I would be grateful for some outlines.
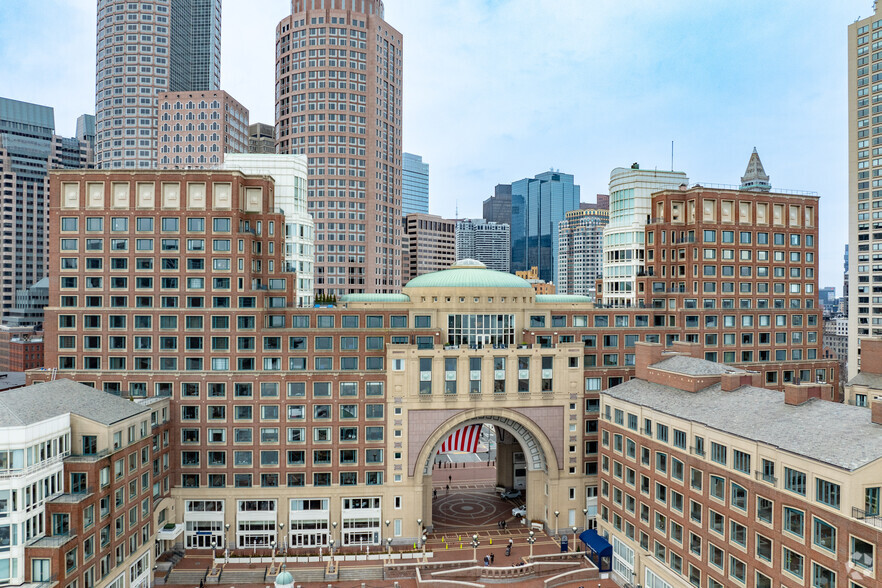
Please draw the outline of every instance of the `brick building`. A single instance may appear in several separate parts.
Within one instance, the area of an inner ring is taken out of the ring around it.
[[[156,528],[168,514],[169,464],[168,399],[156,398],[134,403],[67,380],[59,380],[0,392],[3,415],[0,425],[3,435],[0,489],[0,534],[5,539],[0,568],[0,581],[13,584],[53,582],[60,586],[94,586],[145,587],[150,584]]]
[[[511,487],[516,463],[525,463],[528,518],[549,525],[558,523],[552,511],[562,512],[561,524],[581,525],[583,508],[592,522],[597,493],[599,391],[622,383],[634,374],[638,341],[684,346],[691,332],[690,321],[670,320],[668,307],[596,308],[586,296],[537,295],[527,280],[468,261],[412,279],[401,294],[345,294],[333,308],[297,308],[292,274],[282,272],[285,240],[270,178],[229,171],[155,171],[151,172],[58,172],[53,175],[50,248],[57,272],[46,313],[46,367],[58,367],[58,375],[124,396],[169,398],[174,453],[170,493],[177,513],[169,522],[185,530],[179,540],[186,549],[207,549],[212,538],[219,547],[266,548],[274,541],[296,548],[327,545],[331,537],[340,545],[412,543],[420,534],[416,519],[431,523],[431,460],[447,435],[466,425],[487,422],[507,432],[498,452],[497,482]],[[785,360],[740,364],[762,372],[763,381],[836,380],[836,362],[793,358],[788,352]],[[729,329],[720,319],[704,328],[722,339]],[[753,345],[735,338],[732,363]],[[800,348],[819,352],[818,338],[804,335]],[[51,378],[51,369],[29,372],[32,381]]]
[[[708,361],[748,363],[767,364],[788,361],[818,360],[822,355],[819,350],[822,334],[822,312],[817,303],[818,196],[807,194],[791,194],[696,188],[660,191],[652,195],[653,222],[645,227],[645,267],[637,279],[636,301],[639,307],[667,310],[659,322],[684,328],[683,341],[703,344]],[[797,377],[803,381],[819,379],[820,374],[784,374],[784,384]],[[777,387],[776,374],[767,370],[765,384]],[[672,332],[667,344],[676,339]]]
[[[662,346],[638,343],[636,377],[601,394],[599,532],[612,543],[612,568],[620,581],[660,588],[690,585],[715,588],[738,585],[765,588],[794,585],[867,587],[878,585],[876,563],[882,535],[878,522],[882,453],[882,418],[873,411],[826,401],[834,397],[829,384],[786,384],[783,395],[761,387],[762,374],[700,359],[701,347],[679,346],[679,353],[664,353]]]

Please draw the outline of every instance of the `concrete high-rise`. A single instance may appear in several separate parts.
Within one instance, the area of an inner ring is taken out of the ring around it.
[[[96,142],[96,166],[102,168],[151,168],[157,162],[158,93],[170,92],[219,90],[220,67],[221,0],[155,0],[149,3],[119,3],[112,0],[97,0],[96,84],[95,126]]]
[[[511,213],[512,189],[511,184],[498,184],[494,190],[494,195],[483,201],[483,219],[489,222],[511,225]]]
[[[565,213],[579,208],[580,194],[580,187],[574,183],[574,175],[553,171],[537,174],[534,178],[527,178],[511,183],[511,271],[525,271],[535,266],[539,268],[539,278],[551,283],[555,279],[558,256],[558,225],[565,217]],[[501,208],[505,208],[503,200]]]
[[[651,216],[651,193],[667,188],[676,188],[683,184],[688,184],[688,178],[684,172],[649,170],[642,170],[636,163],[630,168],[616,168],[611,172],[609,186],[609,223],[604,231],[603,250],[603,284],[602,298],[604,303],[619,306],[632,306],[635,301],[635,283],[644,266],[644,228]]]
[[[878,156],[881,140],[878,136],[882,129],[873,106],[882,99],[882,86],[873,78],[877,75],[869,63],[878,56],[876,40],[882,30],[882,8],[876,6],[875,15],[854,22],[848,27],[849,189],[849,256],[847,271],[848,280],[844,295],[847,299],[849,323],[848,366],[848,379],[855,377],[860,367],[860,338],[882,335],[882,265],[879,251],[882,251],[882,189],[876,176],[882,173],[882,160]]]
[[[263,123],[251,123],[248,128],[248,153],[254,153],[271,154],[275,153],[274,126]]]
[[[158,96],[159,106],[158,166],[165,168],[198,167],[216,166],[224,161],[224,153],[247,153],[248,147],[249,111],[225,91],[207,91],[203,92],[175,92],[163,93]]]
[[[424,162],[421,156],[409,153],[403,153],[402,214],[406,216],[413,213],[429,214],[429,164]]]
[[[300,307],[310,307],[313,303],[314,275],[314,221],[307,211],[306,197],[307,169],[306,156],[299,155],[260,154],[256,153],[240,154],[227,153],[223,165],[223,169],[236,170],[249,174],[269,175],[275,180],[275,205],[285,214],[285,271],[296,273],[296,297],[295,306]]]
[[[456,260],[473,259],[480,261],[489,269],[505,272],[510,272],[510,225],[502,223],[492,222],[482,219],[464,219],[456,224],[455,232],[456,244]]]
[[[456,260],[456,242],[455,233],[456,221],[443,218],[439,216],[419,213],[412,213],[405,216],[405,226],[402,249],[402,280],[404,284],[416,277],[424,274],[449,268]]]
[[[602,276],[603,256],[603,230],[610,220],[608,207],[582,204],[579,209],[567,212],[565,220],[559,223],[559,244],[558,273],[556,281],[557,293],[594,296],[596,280]]]
[[[307,155],[309,180],[307,190],[309,209],[315,220],[316,242],[316,290],[317,294],[394,293],[401,288],[402,188],[402,35],[385,21],[383,3],[379,0],[323,0],[292,0],[292,14],[281,21],[276,30],[276,152]]]
[[[0,229],[0,263],[3,269],[0,279],[0,309],[5,315],[15,304],[15,292],[26,289],[45,276],[48,264],[46,245],[48,241],[47,217],[49,204],[47,169],[52,168],[82,168],[87,166],[87,144],[72,138],[65,138],[54,134],[54,110],[50,107],[0,97],[0,195],[2,199],[2,225]]]

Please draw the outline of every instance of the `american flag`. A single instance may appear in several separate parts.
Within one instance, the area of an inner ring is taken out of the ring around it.
[[[438,453],[455,452],[453,451],[464,452],[476,452],[480,438],[482,424],[476,424],[472,425],[468,425],[457,430],[450,435],[442,444]]]

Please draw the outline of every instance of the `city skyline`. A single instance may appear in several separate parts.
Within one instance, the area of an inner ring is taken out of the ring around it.
[[[732,6],[709,6],[685,1],[663,8],[602,5],[587,10],[573,1],[561,4],[509,2],[411,3],[386,0],[386,20],[403,33],[409,53],[405,65],[404,150],[415,151],[433,164],[430,213],[453,217],[458,203],[460,216],[480,217],[479,206],[497,183],[537,174],[552,167],[573,173],[588,194],[603,192],[611,169],[637,162],[645,169],[669,169],[674,140],[674,168],[685,171],[693,182],[736,184],[743,171],[744,153],[757,146],[775,188],[817,191],[821,197],[820,284],[841,284],[841,251],[847,237],[846,25],[872,12],[871,2],[820,4],[807,12],[791,1],[770,7],[754,2]],[[0,77],[15,81],[7,97],[54,106],[62,135],[73,135],[76,116],[94,107],[94,51],[95,7],[91,2],[57,1],[0,6]],[[240,0],[225,1],[222,86],[251,110],[253,122],[273,122],[274,27],[290,10],[289,0],[266,0],[259,15]],[[525,77],[531,78],[530,89],[521,91]],[[450,103],[466,104],[464,108],[444,109]],[[524,36],[506,34],[513,30],[528,30]],[[34,69],[55,75],[32,76]],[[439,78],[449,81],[437,92]],[[440,43],[451,50],[436,51]]]

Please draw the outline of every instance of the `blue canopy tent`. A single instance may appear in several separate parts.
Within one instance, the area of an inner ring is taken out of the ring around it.
[[[610,571],[613,551],[611,544],[603,537],[598,534],[596,530],[592,529],[588,529],[580,534],[579,538],[586,547],[585,551],[589,554],[589,558],[598,566],[599,571]]]

